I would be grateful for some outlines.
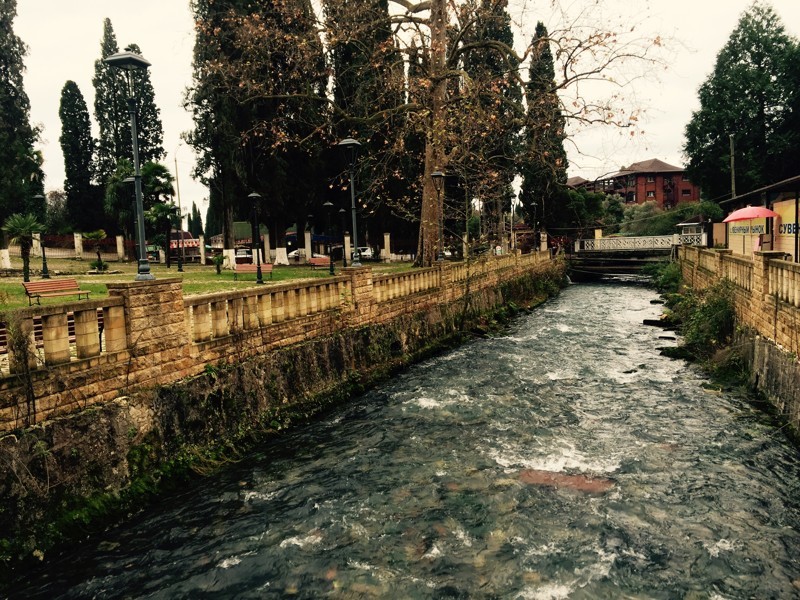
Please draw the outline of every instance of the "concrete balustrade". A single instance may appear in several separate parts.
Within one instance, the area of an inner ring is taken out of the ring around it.
[[[679,254],[685,284],[697,289],[703,289],[713,285],[722,279],[726,279],[734,285],[734,301],[739,321],[791,353],[800,354],[800,338],[797,334],[797,325],[800,321],[800,265],[783,260],[785,255],[781,252],[755,252],[752,259],[731,255],[729,251],[708,250],[690,247],[682,247]]]
[[[466,292],[468,278],[470,289],[493,286],[524,273],[541,262],[550,260],[548,252],[533,255],[492,257],[466,265],[444,263],[425,269],[375,276],[370,267],[347,268],[339,276],[204,295],[184,297],[180,279],[108,284],[109,298],[22,309],[14,313],[16,326],[28,342],[28,369],[9,347],[8,367],[0,373],[0,432],[29,424],[30,412],[20,404],[25,397],[21,375],[28,372],[36,398],[35,422],[116,398],[134,389],[167,384],[202,373],[206,365],[232,361],[319,336],[333,335],[343,327],[357,327],[385,322],[399,315],[459,299]]]

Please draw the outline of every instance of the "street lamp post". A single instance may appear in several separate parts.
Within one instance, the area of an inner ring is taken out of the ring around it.
[[[141,175],[139,159],[138,140],[136,116],[136,100],[134,95],[133,78],[133,71],[137,69],[146,69],[152,64],[139,55],[129,51],[125,51],[105,58],[104,62],[110,66],[125,70],[129,93],[128,104],[131,127],[136,201],[137,223],[137,236],[140,249],[139,253],[136,280],[151,280],[156,279],[150,270],[150,266],[147,256],[144,223],[144,216],[142,194]]]
[[[334,263],[332,256],[332,247],[331,224],[331,213],[334,206],[330,201],[326,201],[323,205],[325,209],[326,219],[326,228],[327,250],[329,258],[329,273],[332,277],[335,273]]]
[[[346,215],[347,211],[343,208],[338,211],[340,216],[341,233],[342,241],[342,255],[343,253],[342,264],[343,268],[347,267],[346,253],[345,251],[344,238],[346,223]]]
[[[175,150],[174,156],[175,170],[175,178],[177,199],[178,203],[179,230],[178,249],[178,263],[177,272],[183,272],[183,262],[185,261],[184,242],[182,230],[183,220],[178,172],[177,151],[181,144],[179,143]]]
[[[40,245],[42,253],[42,268],[41,275],[42,279],[49,279],[50,277],[46,257],[44,237],[44,233],[40,233]],[[37,194],[33,198],[40,202],[46,199],[42,194]]]
[[[441,192],[445,175],[443,172],[437,170],[431,174],[431,176],[437,195],[438,217],[438,250],[437,261],[444,261],[443,244],[443,206],[441,198]]]
[[[358,240],[356,216],[356,210],[354,184],[354,169],[358,151],[361,145],[357,140],[350,138],[346,138],[336,144],[343,149],[348,163],[350,183],[353,238],[353,259],[350,266],[356,267],[360,267],[360,253],[358,249]]]
[[[256,192],[252,192],[248,196],[253,205],[253,216],[252,239],[253,237],[252,252],[255,254],[257,267],[256,278],[256,284],[263,284],[260,256],[261,252],[261,238],[259,226],[259,206],[262,196]]]

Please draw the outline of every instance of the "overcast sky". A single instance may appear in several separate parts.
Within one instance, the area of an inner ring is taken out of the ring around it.
[[[189,177],[194,159],[191,149],[181,143],[179,135],[192,127],[191,117],[182,108],[183,91],[191,82],[191,61],[193,42],[193,23],[187,0],[18,0],[18,14],[13,30],[28,46],[24,84],[31,103],[31,119],[43,127],[41,147],[45,161],[46,191],[63,188],[64,174],[63,159],[58,140],[61,131],[58,113],[61,89],[67,80],[75,80],[86,100],[92,120],[94,91],[91,81],[94,73],[94,61],[99,58],[104,18],[110,17],[120,49],[135,42],[152,65],[150,73],[163,123],[167,166],[174,174],[177,157],[177,173],[184,213],[196,201],[205,218],[207,191]],[[591,179],[637,161],[655,158],[683,167],[682,147],[684,127],[698,106],[697,89],[713,69],[717,54],[724,45],[751,0],[604,0],[599,4],[610,16],[639,23],[639,29],[674,39],[669,50],[675,54],[669,69],[653,79],[639,81],[634,91],[637,103],[647,109],[642,136],[630,137],[629,133],[599,128],[580,133],[576,139],[580,153],[570,147],[570,176],[578,175]],[[544,20],[552,32],[558,25],[547,0],[515,0],[526,5],[521,17],[531,35],[537,19]],[[791,35],[800,36],[800,0],[774,0],[771,4]],[[574,8],[593,3],[597,0],[572,0],[568,5]]]

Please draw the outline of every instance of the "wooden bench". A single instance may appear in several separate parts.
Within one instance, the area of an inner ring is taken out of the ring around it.
[[[321,268],[328,269],[330,266],[331,261],[329,257],[325,256],[319,257],[311,257],[308,261],[312,268],[313,269]]]
[[[39,305],[41,297],[52,297],[73,295],[77,295],[79,300],[85,295],[88,300],[90,291],[80,289],[76,279],[71,278],[65,279],[53,279],[30,282],[22,282],[29,300],[29,306],[32,305],[32,301],[35,297]]]
[[[242,264],[236,264],[234,270],[234,280],[238,281],[238,274],[246,274],[248,273],[257,274],[258,266],[257,264],[247,263]],[[271,280],[272,276],[273,265],[270,263],[261,263],[261,269],[262,275],[269,273]]]

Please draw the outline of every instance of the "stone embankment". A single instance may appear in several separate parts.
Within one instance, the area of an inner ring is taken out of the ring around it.
[[[0,375],[0,510],[0,531],[29,551],[38,546],[43,528],[61,532],[89,520],[91,511],[134,491],[153,489],[162,475],[208,462],[247,445],[252,440],[306,418],[449,342],[512,301],[520,303],[557,288],[565,268],[546,253],[501,257],[470,264],[449,264],[390,275],[375,275],[369,267],[345,269],[341,276],[184,298],[180,279],[109,285],[109,299],[19,310],[9,315],[9,372]]]
[[[800,431],[800,364],[797,359],[800,354],[800,264],[783,260],[783,252],[755,252],[752,259],[733,255],[730,250],[709,250],[698,247],[681,247],[680,256],[684,284],[697,289],[704,289],[724,279],[732,284],[734,303],[740,329],[737,335],[737,345],[750,372],[751,382],[788,421],[795,432]]]

